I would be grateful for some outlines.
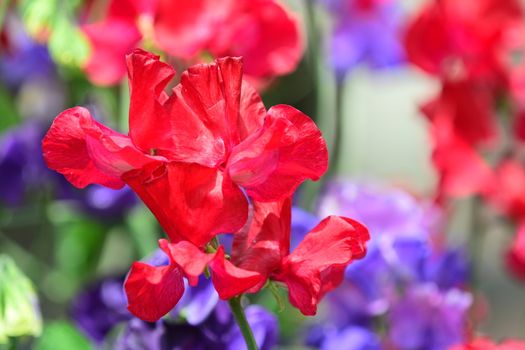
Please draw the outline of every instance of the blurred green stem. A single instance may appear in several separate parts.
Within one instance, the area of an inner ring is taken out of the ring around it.
[[[474,292],[480,291],[480,272],[482,269],[482,262],[485,233],[485,226],[483,220],[483,201],[477,196],[472,199],[471,203],[470,231],[469,242],[471,265],[471,286]]]
[[[228,302],[235,319],[240,329],[246,343],[248,350],[258,350],[258,347],[254,337],[250,326],[248,322],[243,308],[241,304],[241,299],[242,295],[237,297],[231,298]]]
[[[333,116],[332,130],[333,130],[329,161],[329,168],[327,176],[326,175],[327,180],[334,177],[338,173],[340,162],[342,142],[343,129],[344,101],[344,81],[337,80],[335,95],[335,106]]]
[[[129,88],[127,79],[123,79],[120,84],[119,89],[119,116],[118,125],[121,132],[126,133],[129,131],[128,115],[129,113],[130,95]]]

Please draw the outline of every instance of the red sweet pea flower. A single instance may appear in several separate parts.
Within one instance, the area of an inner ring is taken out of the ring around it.
[[[431,134],[434,145],[432,156],[432,160],[440,176],[439,195],[450,196],[465,196],[485,193],[492,185],[492,172],[489,166],[473,147],[455,134],[451,121],[446,115],[443,119],[436,115],[431,130]]]
[[[289,106],[282,105],[266,110],[255,90],[242,81],[242,61],[237,58],[222,58],[212,64],[194,66],[182,74],[180,84],[173,88],[171,95],[166,94],[164,89],[174,74],[173,69],[153,55],[138,49],[127,58],[131,96],[129,135],[123,135],[107,128],[94,120],[86,109],[77,106],[57,116],[43,142],[44,157],[49,167],[63,174],[74,185],[81,188],[93,182],[117,189],[126,183],[133,188],[155,215],[172,241],[187,240],[201,248],[218,233],[237,231],[246,222],[248,203],[240,188],[257,201],[274,201],[289,197],[306,178],[318,180],[326,170],[328,156],[325,142],[315,124],[305,115]]]
[[[161,248],[170,258],[170,266],[157,267],[136,263],[131,270],[125,285],[130,311],[140,318],[150,321],[156,321],[174,307],[181,294],[179,288],[181,284],[172,285],[172,276],[180,276],[179,272],[183,271],[191,285],[196,284],[198,275],[208,266],[214,286],[222,299],[228,299],[246,292],[253,293],[259,291],[269,279],[280,281],[288,286],[290,302],[306,315],[314,315],[320,300],[327,292],[337,287],[342,281],[346,266],[356,259],[362,258],[366,252],[365,245],[369,238],[368,230],[359,223],[347,218],[332,216],[323,220],[312,230],[292,253],[289,253],[291,221],[291,199],[268,203],[254,202],[251,218],[242,230],[234,235],[231,259],[227,260],[222,246],[214,253],[206,253],[189,242],[169,243],[164,240],[159,241]]]
[[[508,24],[516,20],[520,20],[522,13],[519,1],[513,0],[437,0],[425,7],[409,26],[407,31],[406,42],[408,57],[412,62],[424,70],[432,74],[448,77],[462,77],[500,79],[502,72],[497,52],[497,48],[503,32]]]
[[[525,282],[525,222],[522,221],[518,226],[518,230],[506,254],[506,264],[509,271],[515,276],[521,280]]]
[[[289,73],[295,69],[303,54],[304,46],[299,23],[295,16],[276,0],[159,0],[151,1],[112,0],[104,20],[83,27],[92,44],[93,53],[85,69],[89,77],[93,82],[103,85],[116,84],[125,75],[124,55],[139,45],[143,37],[171,55],[184,60],[198,60],[198,55],[207,52],[217,57],[228,56],[243,56],[245,61],[245,72],[248,76],[256,78],[266,78]]]
[[[494,175],[493,184],[486,193],[486,197],[491,204],[502,213],[518,220],[525,217],[525,169],[522,164],[516,160],[508,159],[500,163],[495,170]]]
[[[447,119],[447,126],[451,126],[456,135],[470,144],[475,146],[481,144],[487,144],[495,140],[497,133],[496,117],[493,113],[495,103],[494,102],[493,90],[484,82],[472,80],[461,80],[457,81],[444,81],[440,96],[427,104],[422,109],[423,112],[432,123],[439,127],[440,119]]]
[[[494,342],[487,338],[477,338],[469,343],[460,345],[455,345],[448,350],[525,350],[525,342],[517,340],[508,340],[504,342],[499,345],[495,344]]]

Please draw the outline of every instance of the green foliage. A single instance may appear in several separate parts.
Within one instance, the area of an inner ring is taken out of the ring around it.
[[[79,67],[86,63],[90,55],[91,49],[89,42],[85,36],[73,20],[76,7],[78,6],[79,1],[37,0],[22,0],[19,6],[22,17],[26,27],[31,36],[38,40],[45,41],[47,40],[50,53],[54,60],[60,64],[68,66]]]
[[[64,321],[50,323],[45,327],[42,335],[38,340],[34,348],[36,350],[92,350],[93,348],[89,341],[81,334],[76,329],[76,328],[69,323]]]
[[[5,255],[0,255],[0,345],[9,342],[9,338],[14,338],[31,335],[37,336],[41,333],[42,323],[41,316],[38,307],[37,297],[31,282],[16,265],[14,261],[9,257]]]

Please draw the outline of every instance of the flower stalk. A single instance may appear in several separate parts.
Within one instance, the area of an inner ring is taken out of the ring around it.
[[[241,299],[242,295],[237,297],[231,298],[228,302],[235,319],[240,329],[247,346],[247,350],[259,350],[256,342],[252,331],[250,326],[248,322],[243,308],[241,304]]]

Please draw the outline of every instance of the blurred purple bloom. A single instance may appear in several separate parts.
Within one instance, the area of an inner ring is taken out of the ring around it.
[[[245,350],[246,346],[239,329],[235,322],[226,302],[220,301],[206,320],[198,326],[178,323],[168,319],[164,319],[154,323],[149,323],[134,319],[127,323],[123,332],[118,338],[113,348],[119,350],[173,350],[177,349],[200,350]],[[252,328],[257,343],[260,350],[269,350],[277,343],[278,327],[276,317],[259,306],[254,305],[246,308],[246,317]]]
[[[138,202],[135,193],[127,186],[117,190],[112,189],[99,185],[91,185],[84,189],[79,190],[72,186],[62,175],[54,174],[55,185],[58,199],[71,201],[71,205],[91,216],[107,221],[118,221],[122,219],[126,213],[134,207]]]
[[[321,350],[381,350],[381,343],[379,337],[369,330],[369,329],[357,326],[351,326],[327,335],[320,347]]]
[[[0,79],[4,81],[6,85],[12,88],[18,88],[25,82],[30,79],[47,77],[54,73],[54,65],[45,45],[39,44],[33,41],[24,30],[23,25],[17,17],[11,15],[6,17],[6,21],[4,28],[7,44],[0,57]]]
[[[452,289],[444,293],[438,290],[434,284],[423,284],[409,289],[401,300],[395,303],[390,313],[390,325],[389,338],[396,348],[403,349],[417,349],[440,350],[445,349],[454,344],[464,341],[467,313],[472,303],[472,295],[456,289]]]
[[[441,214],[439,209],[430,203],[419,201],[403,191],[339,180],[328,185],[319,202],[319,216],[340,215],[355,218],[369,227],[372,238],[367,256],[348,267],[343,285],[327,296],[327,306],[328,315],[325,338],[317,344],[330,341],[348,327],[363,327],[370,330],[378,317],[387,318],[398,349],[446,349],[444,339],[461,340],[467,310],[470,305],[470,294],[457,289],[465,286],[469,272],[467,259],[463,250],[436,246],[435,242],[440,229]],[[411,339],[402,335],[404,324],[410,322],[411,313],[422,328],[415,328]],[[448,328],[453,319],[455,334]],[[421,338],[428,340],[423,345],[419,344]],[[445,317],[451,320],[448,324],[443,321]],[[439,314],[439,321],[433,322]],[[402,319],[405,314],[408,320]]]
[[[109,333],[118,323],[129,320],[133,317],[126,308],[127,302],[123,288],[124,278],[107,278],[88,288],[77,296],[73,301],[71,310],[72,316],[78,327],[82,331],[97,344],[102,344]]]
[[[404,61],[405,57],[402,41],[401,27],[403,19],[403,13],[398,2],[394,0],[321,0],[321,2],[332,15],[334,22],[331,39],[329,44],[331,65],[340,79],[344,78],[345,74],[359,64],[366,62],[373,68],[382,68],[396,65]]]
[[[50,172],[45,165],[41,156],[40,141],[42,137],[41,129],[36,123],[26,122],[26,123],[14,129],[8,131],[0,137],[0,177],[2,180],[0,184],[0,201],[10,205],[18,205],[22,203],[29,188],[36,187],[40,185],[50,178]]]
[[[298,244],[303,240],[304,236],[318,224],[320,220],[317,217],[317,216],[298,207],[292,207],[291,226],[291,241],[290,250],[293,251]]]

